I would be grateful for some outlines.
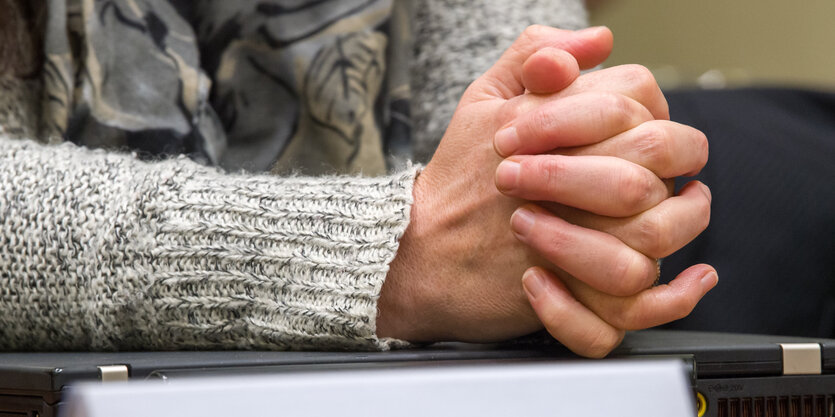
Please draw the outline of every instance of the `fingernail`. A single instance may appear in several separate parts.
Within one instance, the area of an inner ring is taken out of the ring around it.
[[[494,138],[494,145],[498,153],[502,156],[508,156],[513,154],[521,146],[516,127],[508,127],[497,132]]]
[[[526,208],[518,208],[513,214],[511,218],[511,227],[518,235],[525,236],[530,232],[535,222],[535,214],[530,210]]]
[[[517,162],[509,160],[504,160],[498,166],[496,174],[496,186],[501,191],[508,191],[516,189],[520,171],[520,164]]]
[[[543,277],[532,269],[528,269],[524,274],[522,280],[523,286],[532,298],[536,299],[540,297],[545,291],[545,284],[543,280]]]
[[[718,276],[715,272],[711,271],[701,278],[701,285],[703,293],[707,293],[707,292],[718,284]]]
[[[606,27],[604,26],[593,26],[591,27],[585,28],[578,31],[580,33],[585,33],[583,34],[590,33],[594,33]]]

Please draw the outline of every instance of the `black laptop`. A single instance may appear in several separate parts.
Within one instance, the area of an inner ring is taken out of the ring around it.
[[[129,379],[165,379],[210,376],[272,373],[327,369],[358,369],[382,367],[443,366],[448,365],[545,361],[583,361],[555,343],[535,338],[527,341],[499,345],[439,344],[420,349],[386,352],[156,352],[90,353],[0,353],[0,416],[52,417],[58,413],[67,388],[76,382],[101,380],[105,383]],[[693,415],[716,417],[827,417],[835,415],[835,340],[676,331],[643,331],[629,333],[621,346],[610,357],[671,357],[681,359],[689,369],[698,408]]]

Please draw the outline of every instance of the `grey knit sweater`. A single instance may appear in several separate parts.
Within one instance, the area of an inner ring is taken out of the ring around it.
[[[44,147],[28,141],[0,140],[2,197],[0,201],[0,301],[3,311],[0,347],[51,349],[165,348],[170,346],[261,348],[384,347],[388,344],[375,338],[376,299],[408,219],[415,168],[393,176],[374,178],[306,178],[226,175],[181,158],[154,164],[142,163],[130,156],[78,149],[71,145]]]
[[[420,168],[411,166],[396,174],[373,178],[345,177],[286,177],[226,174],[181,158],[151,163],[142,162],[131,155],[89,150],[72,145],[44,146],[28,140],[37,125],[27,97],[35,95],[38,87],[7,79],[0,83],[0,350],[228,348],[298,349],[317,348],[384,349],[404,343],[375,337],[376,300],[409,219],[412,183]],[[419,148],[426,154],[442,132],[464,87],[500,53],[526,25],[537,22],[578,28],[585,20],[580,0],[567,0],[542,6],[543,2],[487,0],[476,7],[466,0],[422,0],[424,13],[417,27],[416,95]],[[420,102],[437,104],[437,112]]]

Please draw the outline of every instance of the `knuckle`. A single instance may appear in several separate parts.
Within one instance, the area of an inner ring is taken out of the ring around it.
[[[697,206],[698,217],[700,221],[699,228],[700,232],[705,230],[708,226],[710,221],[711,215],[711,202],[706,198],[700,199],[700,203],[698,207]]]
[[[529,40],[537,39],[545,35],[547,28],[546,26],[538,24],[533,24],[528,26],[523,30],[522,35],[525,38]]]
[[[632,101],[626,97],[618,94],[606,93],[602,93],[599,98],[601,124],[603,126],[610,126],[610,130],[616,130],[623,131],[633,127],[634,121],[635,107]]]
[[[659,325],[665,323],[681,319],[689,315],[695,307],[698,299],[691,296],[686,296],[678,295],[666,301],[666,305],[659,309],[660,311],[664,311],[664,316],[656,319],[654,323]]]
[[[636,82],[641,83],[648,83],[655,84],[655,78],[650,70],[646,67],[642,65],[638,64],[624,64],[623,67],[624,71],[629,78]]]
[[[652,257],[658,258],[666,256],[670,253],[675,250],[672,231],[672,225],[670,220],[666,213],[648,213],[640,224],[638,241],[640,246],[640,251]]]
[[[619,185],[620,202],[627,211],[632,214],[636,214],[646,208],[653,195],[654,187],[655,183],[648,173],[636,168],[632,168],[622,172]]]
[[[603,358],[616,348],[620,342],[620,337],[615,330],[606,328],[602,328],[589,335],[588,342],[584,347],[582,353],[586,356],[593,358]]]
[[[697,300],[692,300],[688,297],[677,297],[671,304],[671,314],[669,318],[668,316],[668,321],[678,320],[683,318],[689,315],[695,307]]]
[[[618,255],[614,258],[615,260],[612,272],[612,295],[619,296],[630,296],[635,294],[644,289],[646,285],[646,277],[645,268],[641,264],[641,259],[632,251],[628,249],[622,249]]]
[[[658,113],[655,115],[662,119],[669,119],[669,106],[661,90],[653,73],[647,68],[641,65],[633,64],[623,66],[622,71],[626,84],[631,85],[631,89],[635,94],[637,100],[648,105]]]
[[[565,170],[564,165],[558,156],[546,156],[545,155],[534,158],[532,169],[537,174],[530,177],[536,178],[541,182],[537,185],[544,190],[554,190],[562,183]]]
[[[670,113],[669,104],[661,91],[660,87],[655,89],[660,97],[658,104],[660,113],[656,116],[658,119],[669,120],[670,118]]]
[[[509,49],[511,52],[520,56],[524,56],[528,55],[527,49],[537,44],[539,39],[541,39],[547,36],[546,27],[547,26],[535,24],[527,27],[520,33],[516,40],[511,45]]]
[[[499,126],[503,126],[518,118],[521,115],[525,113],[525,103],[517,98],[505,101],[499,108],[497,116]]]
[[[538,39],[541,39],[547,36],[546,32],[547,28],[546,26],[537,24],[533,24],[526,27],[522,32],[518,38],[517,43],[514,43],[513,46],[517,51],[522,52],[521,45],[527,45],[536,44]]]
[[[616,316],[617,326],[626,330],[637,330],[644,327],[643,323],[646,323],[648,314],[648,310],[644,308],[640,305],[635,303],[630,303],[622,305],[617,311]]]
[[[550,308],[550,309],[545,308],[538,312],[539,319],[545,328],[551,335],[559,335],[559,325],[565,322],[566,318],[562,311],[563,310]],[[543,304],[550,302],[550,301],[546,299],[541,302]],[[536,303],[541,303],[538,299]]]
[[[559,119],[555,113],[549,110],[548,106],[542,106],[530,115],[529,126],[528,126],[533,137],[537,139],[547,139],[548,133],[554,129],[559,120]]]
[[[706,164],[708,160],[709,152],[709,142],[707,137],[701,130],[696,130],[697,134],[696,138],[697,144],[697,148],[700,156],[699,163],[699,169],[703,168]]]
[[[571,240],[567,237],[562,228],[552,226],[544,222],[539,229],[543,236],[541,247],[537,248],[545,257],[551,260],[559,259],[561,254],[567,253],[569,251],[571,244]]]
[[[624,66],[624,73],[628,80],[642,92],[655,92],[657,85],[656,79],[650,70],[644,66],[636,64],[629,64]]]
[[[615,320],[618,327],[627,330],[638,330],[663,324],[672,321],[682,319],[692,312],[698,299],[695,299],[691,296],[677,296],[673,297],[661,299],[657,297],[643,299],[643,302],[636,299],[624,304],[616,313],[619,318]]]
[[[670,140],[669,134],[662,124],[654,123],[645,123],[639,131],[635,146],[642,158],[648,166],[658,169],[670,166],[672,163]]]

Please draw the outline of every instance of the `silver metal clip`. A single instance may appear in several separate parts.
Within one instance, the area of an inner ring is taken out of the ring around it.
[[[108,365],[104,366],[98,366],[99,373],[100,379],[103,383],[118,382],[127,382],[129,375],[129,368],[125,365]]]
[[[820,344],[814,343],[789,343],[780,345],[782,349],[783,367],[783,375],[801,375],[822,374],[822,363],[821,348]]]

